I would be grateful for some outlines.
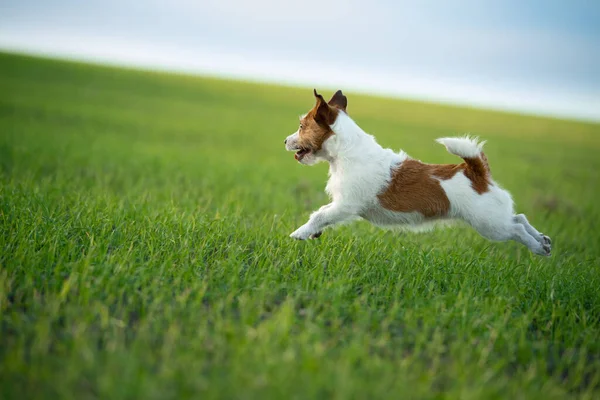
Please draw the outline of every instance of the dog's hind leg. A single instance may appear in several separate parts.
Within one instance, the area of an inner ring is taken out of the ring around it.
[[[506,223],[496,224],[490,224],[489,221],[485,222],[470,224],[479,234],[488,239],[495,241],[502,241],[513,240],[523,244],[534,253],[539,255],[546,256],[550,255],[551,248],[549,244],[544,244],[539,241],[526,230],[525,226],[520,223],[516,223],[509,219]]]
[[[500,227],[496,226],[473,226],[481,235],[491,240],[502,241],[513,240],[523,244],[531,251],[536,254],[549,257],[551,249],[550,245],[544,244],[539,241],[526,230],[525,226],[519,223],[509,223]]]
[[[525,230],[532,236],[538,240],[542,245],[546,245],[550,246],[552,242],[550,238],[536,230],[529,222],[524,214],[518,214],[513,217],[513,221],[520,224],[524,226]]]

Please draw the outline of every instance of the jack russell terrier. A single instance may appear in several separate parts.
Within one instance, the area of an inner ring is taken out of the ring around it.
[[[347,98],[338,90],[328,102],[314,89],[316,104],[307,114],[301,117],[299,129],[285,139],[286,150],[295,151],[295,160],[306,165],[313,165],[321,161],[327,161],[330,166],[326,191],[333,201],[312,214],[307,222],[291,234],[292,238],[301,240],[318,238],[326,227],[361,218],[379,226],[418,226],[441,220],[456,219],[464,221],[485,238],[496,241],[514,240],[525,245],[535,254],[549,256],[551,252],[551,239],[537,231],[528,221],[524,214],[514,214],[512,196],[492,179],[487,159],[482,150],[483,143],[469,137],[437,139],[449,152],[462,158],[464,162],[460,164],[427,164],[411,158],[403,151],[398,153],[380,146],[373,137],[362,130],[347,114]]]

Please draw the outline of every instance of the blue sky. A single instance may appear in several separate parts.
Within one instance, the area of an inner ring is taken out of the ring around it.
[[[450,1],[438,0],[406,1],[305,0],[300,2],[269,0],[173,0],[169,1],[99,0],[5,0],[0,3],[0,48],[138,66],[297,84],[324,89],[344,89],[536,113],[600,120],[600,1],[512,1]]]

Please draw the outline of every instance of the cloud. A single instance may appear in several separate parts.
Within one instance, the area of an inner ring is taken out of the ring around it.
[[[270,0],[202,0],[145,1],[89,0],[84,2],[73,0],[9,0],[0,6],[0,39],[5,47],[18,42],[22,46],[99,57],[144,65],[154,62],[162,68],[182,66],[212,73],[309,83],[327,77],[327,81],[380,92],[387,89],[398,94],[417,95],[462,101],[468,96],[476,104],[495,93],[511,94],[523,100],[523,92],[532,98],[548,97],[548,102],[571,104],[584,100],[600,98],[600,78],[596,71],[600,70],[600,29],[593,23],[600,6],[575,7],[552,4],[537,0],[524,4],[515,0],[500,2],[425,0],[421,2],[373,0],[369,2],[349,0],[287,2]]]

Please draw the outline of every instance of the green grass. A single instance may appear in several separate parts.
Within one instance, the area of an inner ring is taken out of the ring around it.
[[[518,211],[526,213],[533,225],[554,238],[552,258],[533,257],[521,244],[488,242],[466,227],[415,234],[378,230],[363,222],[328,231],[317,241],[295,242],[287,236],[325,201],[326,164],[310,168],[298,165],[283,146],[283,138],[296,129],[298,115],[312,107],[312,90],[260,85],[102,67],[0,54],[0,398],[126,399],[205,398],[412,398],[517,399],[600,398],[600,125],[347,94],[350,114],[385,146],[403,150],[425,162],[459,162],[434,141],[435,137],[471,133],[488,140],[486,150],[495,179],[513,193]]]

